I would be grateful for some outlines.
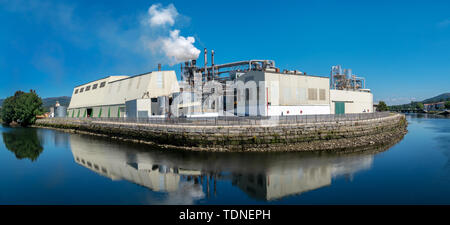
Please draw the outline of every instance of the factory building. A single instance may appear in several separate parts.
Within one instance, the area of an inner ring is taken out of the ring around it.
[[[350,69],[343,69],[339,66],[332,66],[330,77],[310,75],[300,71],[280,70],[273,60],[251,60],[215,65],[213,50],[211,56],[211,66],[207,66],[207,52],[205,48],[205,64],[203,68],[196,65],[196,60],[187,61],[181,67],[181,78],[179,82],[174,71],[160,71],[160,65],[158,71],[132,76],[111,76],[75,87],[68,110],[67,117],[117,117],[140,118],[173,116],[178,117],[231,116],[277,116],[331,114],[366,113],[374,112],[373,107],[373,96],[370,90],[365,88],[365,79],[352,74]]]
[[[71,101],[68,108],[68,117],[125,117],[127,113],[127,109],[126,105],[135,105],[134,109],[127,108],[136,113],[135,118],[139,112],[141,116],[147,117],[160,111],[158,103],[162,96],[166,96],[169,101],[168,96],[179,90],[177,79],[174,71],[157,71],[133,76],[110,76],[81,85],[74,88]],[[127,117],[133,117],[130,112]]]
[[[329,78],[325,77],[306,75],[301,72],[295,71],[282,73],[267,69],[259,71],[250,71],[240,76],[236,80],[237,82],[242,81],[245,85],[243,94],[237,93],[237,115],[244,116],[244,115],[257,116],[300,115],[313,114],[330,114],[329,95]],[[254,85],[250,82],[254,80]],[[252,92],[252,88],[257,90]]]

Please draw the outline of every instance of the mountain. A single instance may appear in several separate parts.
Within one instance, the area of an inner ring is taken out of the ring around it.
[[[59,102],[61,106],[66,106],[67,108],[70,102],[71,98],[71,97],[66,96],[62,96],[60,97],[55,97],[43,98],[42,100],[44,109],[47,111],[49,111],[49,108],[53,106],[55,106],[57,100]],[[0,99],[0,108],[3,103],[4,99]]]
[[[427,99],[421,102],[426,103],[431,103],[443,101],[450,101],[450,93],[444,93],[442,94],[441,94],[437,96]]]
[[[53,106],[55,106],[57,100],[61,106],[65,106],[68,107],[71,99],[71,97],[66,96],[62,96],[60,97],[55,97],[43,98],[42,100],[44,109],[47,111],[49,111],[49,108]]]

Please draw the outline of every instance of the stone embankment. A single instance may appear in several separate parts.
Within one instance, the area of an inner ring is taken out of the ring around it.
[[[308,123],[244,125],[204,126],[199,125],[177,124],[129,123],[105,121],[46,119],[37,120],[35,126],[56,128],[71,132],[103,136],[128,141],[140,142],[150,144],[155,144],[161,147],[201,151],[305,151],[328,150],[342,151],[354,148],[363,148],[369,146],[383,145],[396,141],[401,140],[406,133],[407,122],[403,114],[391,114],[381,118],[349,121],[343,121]]]

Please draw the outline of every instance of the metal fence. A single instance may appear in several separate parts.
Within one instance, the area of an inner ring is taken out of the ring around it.
[[[55,121],[80,122],[99,121],[103,122],[126,123],[149,124],[159,124],[190,125],[212,126],[229,125],[252,125],[275,124],[302,124],[326,122],[355,121],[373,119],[379,119],[391,115],[391,112],[377,112],[373,113],[345,114],[337,115],[333,114],[315,115],[273,116],[249,116],[245,117],[231,116],[209,117],[169,118],[97,118],[93,117],[83,118],[72,118],[68,117],[64,118],[48,118]]]

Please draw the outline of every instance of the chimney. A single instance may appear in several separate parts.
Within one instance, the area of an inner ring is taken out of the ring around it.
[[[214,50],[211,50],[211,61],[212,67],[211,65],[212,70],[212,74],[213,80],[215,78],[215,74],[214,61]]]
[[[204,48],[204,70],[205,78],[207,75],[207,50],[208,49]]]
[[[161,64],[159,62],[158,67],[158,71],[161,71]]]

